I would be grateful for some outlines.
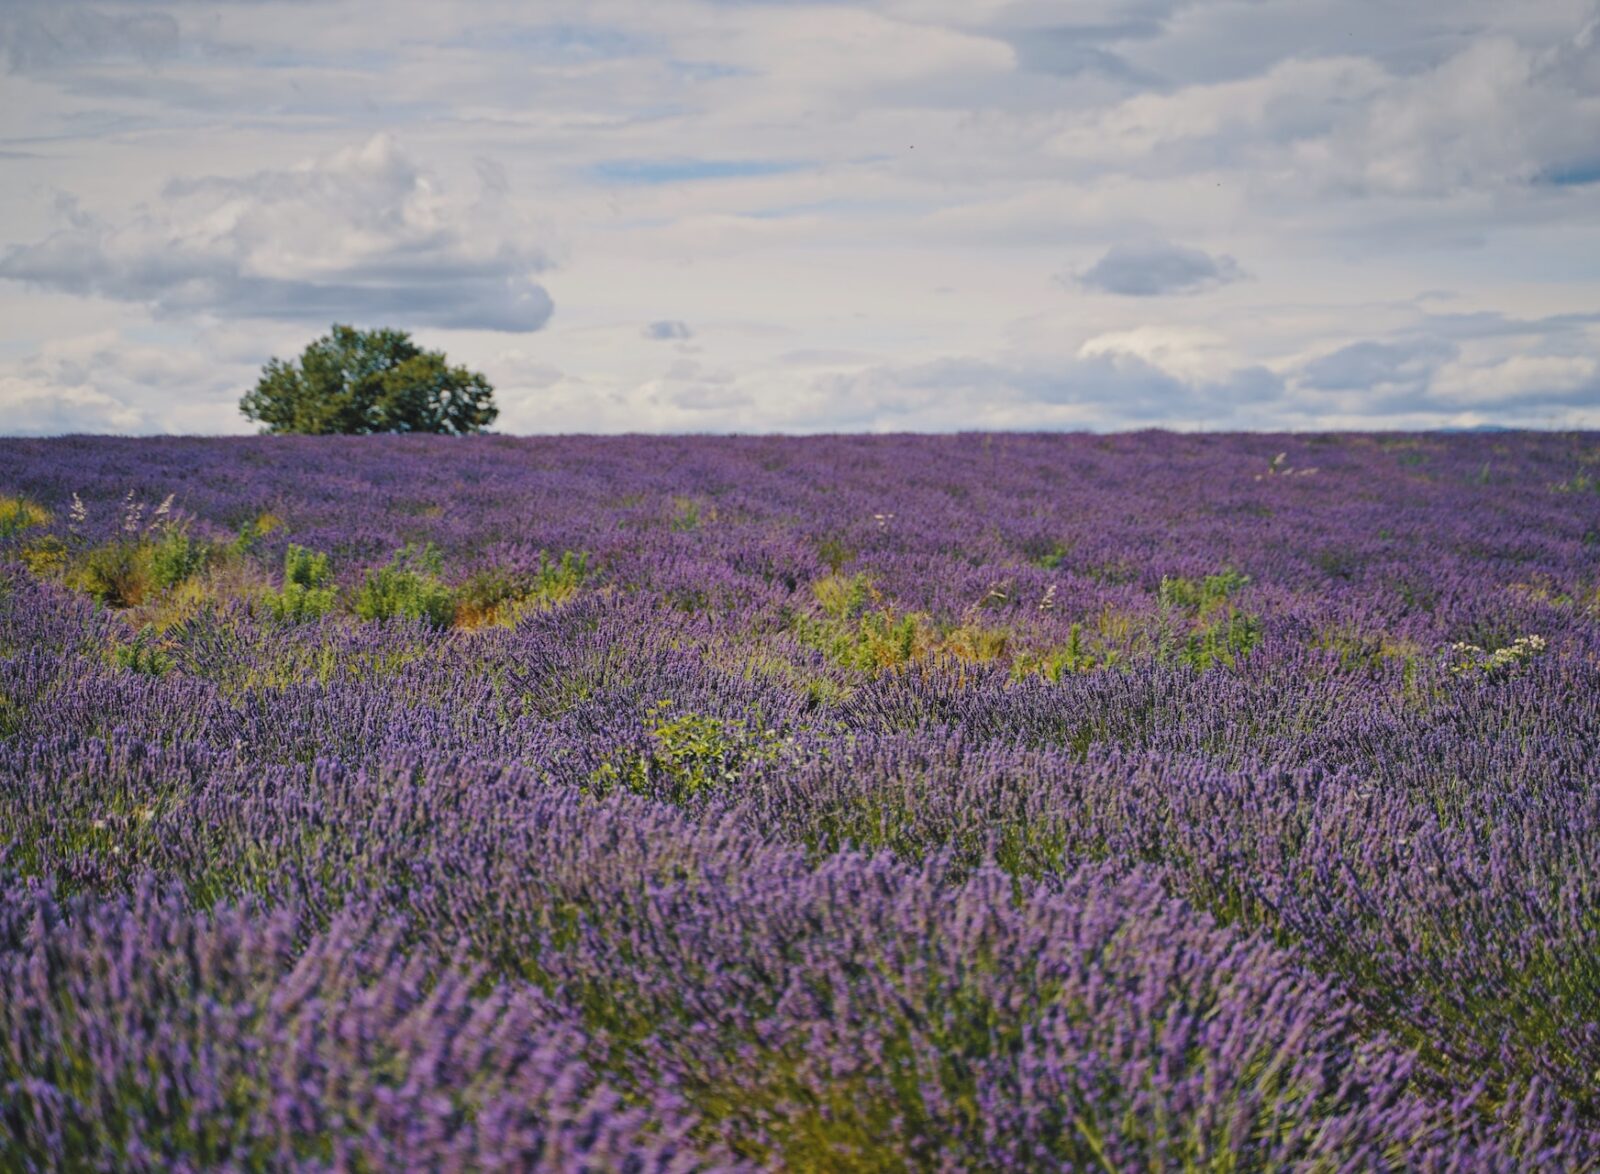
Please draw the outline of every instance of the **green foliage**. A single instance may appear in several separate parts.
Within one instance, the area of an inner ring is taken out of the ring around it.
[[[625,755],[606,761],[590,776],[590,788],[600,795],[619,787],[641,794],[678,803],[691,801],[710,790],[736,782],[747,762],[774,757],[784,745],[774,730],[754,731],[744,720],[720,719],[690,712],[678,714],[671,700],[662,700],[651,706],[646,715],[650,726],[651,746],[644,754]]]
[[[541,551],[539,569],[535,575],[533,587],[535,594],[555,598],[564,598],[580,587],[589,575],[589,556],[587,552],[564,551],[559,560],[551,560],[546,552]]]
[[[154,628],[145,625],[128,643],[115,645],[111,650],[111,661],[118,668],[141,675],[161,676],[172,667],[172,656],[160,642]]]
[[[456,592],[456,623],[464,628],[499,622],[521,602],[529,587],[528,578],[496,565],[477,571],[460,584]]]
[[[868,673],[902,666],[935,653],[966,661],[991,661],[1006,654],[1012,636],[1008,629],[980,625],[970,612],[958,625],[939,626],[925,613],[902,611],[884,601],[865,573],[846,577],[834,574],[812,584],[820,615],[800,613],[791,620],[792,632],[800,644],[821,651],[832,662],[845,668]]]
[[[655,724],[652,732],[656,743],[654,762],[660,773],[664,775],[673,794],[692,797],[704,789],[736,780],[743,756],[742,750],[748,739],[747,727],[743,721],[728,721],[691,713],[675,715],[671,701],[662,701],[648,712]]]
[[[1231,567],[1220,572],[1203,578],[1162,577],[1158,598],[1169,625],[1178,620],[1182,628],[1166,646],[1168,654],[1175,660],[1201,671],[1218,666],[1232,667],[1238,659],[1254,648],[1261,638],[1261,622],[1256,616],[1239,611],[1230,599],[1251,580]]]
[[[854,549],[839,539],[830,537],[821,540],[818,544],[818,556],[833,574],[837,575],[845,565],[854,560],[856,553]]]
[[[1381,671],[1387,664],[1398,663],[1403,668],[1414,667],[1421,650],[1413,643],[1381,633],[1367,633],[1351,626],[1340,626],[1319,631],[1309,642],[1309,647],[1336,654],[1341,671],[1375,673]]]
[[[1176,656],[1179,661],[1199,670],[1220,666],[1233,667],[1238,659],[1253,649],[1261,639],[1261,624],[1257,617],[1230,608],[1226,614],[1188,634],[1176,651]]]
[[[847,577],[832,575],[813,584],[813,592],[823,616],[801,614],[793,620],[794,633],[799,642],[823,652],[830,660],[846,668],[867,671],[905,664],[924,651],[922,620],[914,614],[900,614],[886,606],[875,606],[880,598],[866,574]]]
[[[191,538],[183,528],[167,528],[149,544],[149,569],[151,585],[157,590],[166,590],[193,577],[203,571],[211,560],[213,552],[209,544]]]
[[[460,434],[480,432],[497,417],[492,388],[483,375],[447,363],[444,353],[419,349],[406,332],[388,329],[363,331],[335,323],[330,333],[309,344],[296,363],[269,360],[256,387],[241,399],[240,410],[270,433],[334,434],[406,433],[410,432]]]
[[[328,556],[290,543],[285,556],[284,584],[281,590],[264,596],[266,605],[276,619],[286,622],[299,622],[317,619],[331,612],[337,598],[332,586]]]
[[[439,578],[442,571],[442,556],[430,542],[421,549],[410,543],[394,556],[388,565],[368,570],[355,601],[355,614],[363,620],[383,620],[401,618],[424,622],[435,627],[447,627],[455,615],[455,599],[453,590]]]
[[[1043,570],[1056,570],[1061,566],[1069,552],[1065,546],[1059,542],[1054,544],[1047,550],[1032,555],[1029,559],[1030,564]]]
[[[1580,473],[1565,481],[1551,485],[1554,491],[1562,493],[1579,493],[1600,492],[1600,478],[1586,474]]]
[[[285,584],[310,589],[327,587],[331,576],[327,554],[316,553],[291,543],[286,551],[285,564]]]
[[[151,587],[148,544],[130,540],[116,540],[92,547],[82,554],[67,571],[67,583],[109,607],[126,608],[142,603]]]
[[[35,575],[41,577],[52,577],[64,574],[69,563],[70,549],[64,541],[52,534],[45,534],[23,546],[19,553],[20,560]]]
[[[26,530],[48,524],[51,515],[44,508],[24,497],[0,496],[0,540],[11,538]]]
[[[1159,590],[1159,601],[1163,607],[1192,610],[1203,617],[1225,604],[1227,600],[1250,581],[1247,576],[1228,567],[1219,573],[1198,579],[1163,576]]]
[[[513,572],[499,567],[489,567],[476,572],[457,588],[455,622],[462,627],[475,627],[492,623],[512,623],[529,610],[545,607],[569,600],[590,577],[588,552],[564,551],[558,559],[541,550],[538,568],[530,574]]]
[[[1065,676],[1112,667],[1120,661],[1121,655],[1117,649],[1091,648],[1084,636],[1082,623],[1072,623],[1066,644],[1050,648],[1042,653],[1023,653],[1017,657],[1012,666],[1013,676],[1019,679],[1035,674],[1057,683]]]
[[[716,521],[716,508],[702,510],[701,503],[692,498],[679,496],[672,499],[671,529],[676,532],[687,532],[697,530],[705,523]]]
[[[869,577],[863,573],[847,577],[832,575],[814,584],[813,591],[819,606],[828,617],[837,620],[848,620],[860,615],[877,597]]]
[[[867,669],[905,664],[917,656],[920,628],[918,617],[912,614],[898,615],[890,609],[882,609],[863,616],[844,660],[852,667]]]
[[[241,556],[251,553],[259,544],[261,539],[281,527],[284,523],[275,515],[267,511],[241,524],[235,538],[228,548],[230,554]]]
[[[142,531],[131,531],[117,538],[76,552],[64,544],[53,544],[36,552],[25,552],[25,559],[39,574],[58,570],[68,584],[110,607],[127,608],[140,605],[158,593],[165,592],[201,575],[223,553],[211,543],[190,536],[185,525],[167,520]],[[32,558],[29,554],[41,554],[46,557]]]

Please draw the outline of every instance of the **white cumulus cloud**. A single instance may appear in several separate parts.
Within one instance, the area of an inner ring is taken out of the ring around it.
[[[549,264],[541,251],[522,240],[492,185],[475,202],[453,197],[437,179],[408,158],[388,135],[376,135],[364,144],[285,169],[234,177],[183,178],[168,184],[160,200],[119,221],[107,220],[72,207],[66,225],[35,243],[13,247],[0,258],[0,277],[45,289],[145,304],[159,317],[194,315],[324,322],[349,319],[395,325],[533,332],[544,325],[553,310],[550,296],[533,277]]]

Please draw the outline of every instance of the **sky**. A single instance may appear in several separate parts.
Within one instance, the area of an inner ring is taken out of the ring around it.
[[[490,378],[502,411],[495,430],[515,433],[936,431],[970,429],[1600,428],[1600,2],[1593,0],[888,0],[839,5],[790,0],[382,0],[0,0],[0,434],[253,432],[237,405],[270,357],[291,358],[334,323],[398,328]]]

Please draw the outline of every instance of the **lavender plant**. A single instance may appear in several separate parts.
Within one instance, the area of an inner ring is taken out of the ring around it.
[[[537,439],[386,437],[0,441],[0,1169],[839,1169],[1592,1170],[1600,1147],[1600,501],[1588,491],[1600,445],[1590,434],[1122,436]]]

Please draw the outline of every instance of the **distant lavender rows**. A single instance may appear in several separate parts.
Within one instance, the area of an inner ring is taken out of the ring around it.
[[[51,519],[0,541],[0,1167],[798,1169],[1595,1169],[1600,1146],[1600,465],[1600,436],[1269,437],[1142,435],[773,439],[300,439],[0,441],[0,493],[38,503]],[[449,584],[582,551],[592,571],[573,596],[470,632],[337,612],[304,624],[276,618],[250,591],[279,577],[289,542],[325,554],[345,594],[406,543],[436,542]],[[275,526],[182,610],[106,610],[26,558],[49,533],[73,551],[117,541],[129,495],[219,545],[268,514]],[[129,657],[133,620],[158,622],[159,662]],[[863,640],[900,648],[891,668],[855,656]]]

